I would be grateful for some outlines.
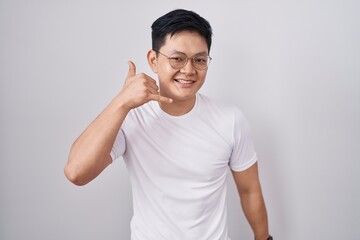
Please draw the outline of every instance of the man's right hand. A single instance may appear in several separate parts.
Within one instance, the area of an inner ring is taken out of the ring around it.
[[[123,102],[125,107],[129,109],[129,110],[140,106],[152,100],[167,103],[171,103],[172,99],[162,96],[160,96],[159,92],[159,88],[156,83],[154,79],[143,73],[136,74],[136,68],[135,64],[131,61],[129,61],[129,71],[126,78],[124,85],[119,95]]]
[[[160,96],[155,80],[143,73],[136,74],[136,68],[134,63],[129,60],[129,71],[123,87],[121,91],[110,103],[98,117],[88,126],[74,143],[71,148],[68,161],[64,169],[66,177],[72,182],[77,185],[83,185],[88,183],[100,174],[112,161],[110,153],[117,135],[121,126],[129,111],[134,108],[138,107],[152,100],[168,103],[172,103],[172,99]]]

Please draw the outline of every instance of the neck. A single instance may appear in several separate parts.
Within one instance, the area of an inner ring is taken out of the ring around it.
[[[165,112],[170,115],[175,116],[180,116],[185,114],[191,111],[195,104],[196,97],[194,96],[193,98],[186,100],[182,101],[176,100],[174,99],[172,103],[167,103],[159,102],[160,108]]]

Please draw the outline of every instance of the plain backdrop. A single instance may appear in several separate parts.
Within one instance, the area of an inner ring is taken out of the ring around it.
[[[65,179],[63,172],[71,144],[83,130],[102,110],[120,90],[128,69],[127,60],[134,60],[139,71],[154,77],[146,61],[147,50],[151,48],[150,27],[154,20],[169,11],[178,8],[194,10],[211,22],[214,33],[211,54],[213,58],[206,82],[201,92],[220,101],[234,104],[242,110],[250,122],[259,158],[260,176],[268,211],[271,231],[275,239],[292,240],[308,239],[317,240],[360,239],[360,186],[360,43],[360,1],[340,0],[268,1],[264,0],[242,1],[179,1],[61,0],[0,0],[0,228],[0,240],[33,240],[94,239],[125,240],[130,238],[129,225],[132,213],[131,190],[126,168],[121,158],[115,162],[94,181],[83,187],[76,187]],[[229,174],[228,189],[229,231],[232,239],[253,239],[252,232],[242,213],[234,183]]]

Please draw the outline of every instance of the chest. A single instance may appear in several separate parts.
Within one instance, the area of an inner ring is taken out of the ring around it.
[[[214,181],[225,174],[228,168],[228,163],[232,150],[231,135],[232,137],[231,127],[225,124],[210,122],[200,118],[195,121],[188,122],[186,121],[168,121],[160,119],[155,119],[144,121],[133,121],[126,126],[125,132],[127,147],[126,153],[134,164],[146,170],[148,175],[159,176],[171,179],[176,178],[183,178],[191,181],[202,182]]]

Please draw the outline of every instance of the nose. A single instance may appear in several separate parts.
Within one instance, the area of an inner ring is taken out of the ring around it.
[[[183,68],[180,69],[180,72],[188,74],[195,74],[196,72],[196,70],[193,64],[193,62],[191,58],[186,59],[188,60]]]

